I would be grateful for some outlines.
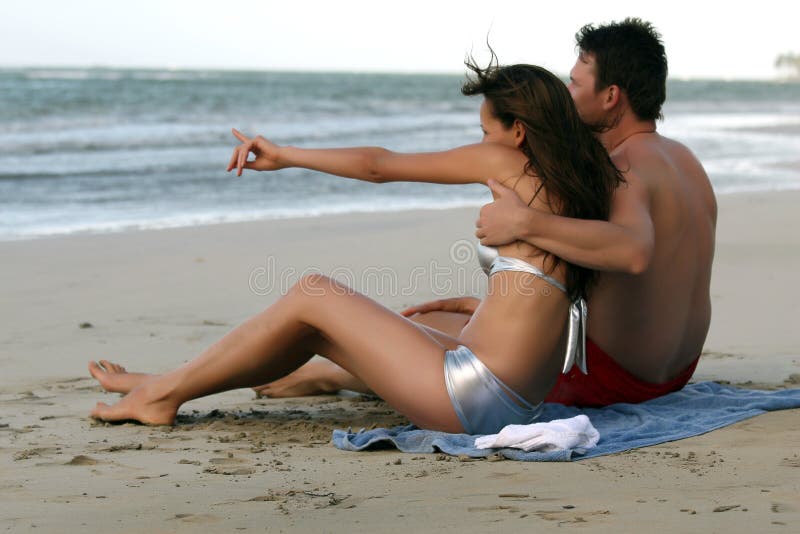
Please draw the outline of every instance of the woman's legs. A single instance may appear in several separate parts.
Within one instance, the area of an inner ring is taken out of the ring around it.
[[[358,378],[331,361],[317,360],[308,362],[293,372],[277,380],[253,388],[257,394],[274,398],[294,397],[330,393],[345,389],[365,393],[374,393]],[[431,335],[440,340],[457,338],[472,315],[462,313],[441,311],[415,314],[408,318]],[[321,347],[316,354],[327,356],[329,347]]]
[[[303,396],[335,392],[344,389],[366,393],[374,393],[361,380],[331,361],[320,359],[307,362],[289,374],[274,381],[253,388],[257,394],[276,398]],[[125,394],[154,376],[146,373],[129,372],[122,366],[106,360],[88,363],[90,373],[106,391]],[[442,343],[457,338],[472,315],[454,312],[434,311],[415,314],[408,318]],[[315,354],[326,356],[333,350],[330,344],[323,341],[315,350]]]
[[[136,388],[114,406],[99,404],[91,415],[106,420],[133,419],[152,424],[171,424],[181,404],[191,399],[230,389],[258,385],[286,375],[307,361],[325,343],[330,344],[329,358],[361,379],[374,391],[418,426],[449,431],[461,431],[461,426],[450,403],[444,379],[443,364],[444,351],[457,345],[456,338],[444,344],[404,318],[327,277],[315,275],[307,277],[273,305],[235,329],[195,359],[167,374],[152,378]]]

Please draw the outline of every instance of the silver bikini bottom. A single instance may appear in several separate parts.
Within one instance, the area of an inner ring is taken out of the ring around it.
[[[476,435],[495,434],[508,424],[529,424],[539,417],[542,409],[541,404],[532,405],[497,378],[476,356],[469,348],[459,345],[456,349],[445,352],[444,365],[445,380],[451,402],[466,433]]]

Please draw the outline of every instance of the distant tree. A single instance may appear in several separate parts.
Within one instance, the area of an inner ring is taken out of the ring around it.
[[[787,71],[790,78],[800,78],[800,54],[790,52],[778,55],[775,61],[775,67],[778,69]]]

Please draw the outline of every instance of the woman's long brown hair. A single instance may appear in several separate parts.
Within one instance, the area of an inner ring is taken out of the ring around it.
[[[518,120],[525,128],[525,138],[520,148],[528,158],[524,173],[541,181],[529,205],[544,189],[549,206],[555,214],[573,218],[607,220],[614,191],[624,179],[609,157],[605,149],[580,118],[568,89],[562,81],[544,68],[525,64],[499,66],[494,52],[487,68],[480,68],[471,57],[465,63],[473,75],[461,86],[464,95],[483,95],[493,115],[508,129]],[[595,279],[594,271],[567,262],[566,287],[570,299],[585,297]],[[548,253],[545,259],[552,258],[548,271],[552,272],[562,260]]]

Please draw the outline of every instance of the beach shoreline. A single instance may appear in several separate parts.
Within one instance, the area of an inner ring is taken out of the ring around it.
[[[492,199],[488,196],[484,199],[458,202],[451,206],[443,207],[432,207],[425,205],[408,207],[400,206],[382,207],[378,209],[362,207],[347,208],[340,206],[331,211],[300,213],[270,213],[230,216],[223,218],[177,216],[173,218],[153,221],[141,221],[124,225],[110,223],[103,226],[81,228],[72,230],[56,229],[49,233],[0,234],[0,243],[46,240],[76,237],[85,237],[194,228],[199,228],[240,224],[260,223],[264,224],[272,222],[359,216],[402,214],[420,212],[440,212],[454,210],[477,210]],[[777,188],[765,189],[754,186],[737,189],[729,189],[716,193],[717,198],[736,197],[744,195],[777,195],[785,192],[791,194],[800,192],[800,185],[789,184]],[[800,174],[800,161],[795,162],[783,162],[772,165],[772,167]]]
[[[170,531],[190,530],[329,531],[360,530],[386,532],[398,529],[480,531],[492,528],[550,528],[566,525],[601,531],[631,530],[658,520],[659,530],[778,531],[800,520],[799,410],[770,413],[702,436],[582,462],[540,465],[485,461],[463,462],[434,455],[412,456],[393,451],[345,453],[329,444],[331,429],[400,425],[404,419],[378,400],[342,397],[282,400],[256,399],[245,389],[187,403],[176,427],[108,426],[86,418],[95,401],[112,401],[116,396],[102,393],[85,371],[88,359],[109,358],[136,370],[161,372],[189,359],[247,317],[266,307],[307,268],[338,276],[394,310],[430,299],[482,290],[477,263],[470,253],[478,207],[250,221],[157,230],[71,235],[1,242],[0,313],[0,465],[3,471],[0,530],[56,532],[81,528]],[[800,191],[721,194],[712,294],[713,316],[709,337],[693,381],[715,380],[747,387],[782,388],[800,385],[800,356],[794,322],[800,312],[793,278],[800,269]],[[384,272],[397,285],[388,289],[369,276]],[[454,283],[440,286],[433,275],[441,270]],[[415,282],[413,271],[421,267],[426,274]]]

